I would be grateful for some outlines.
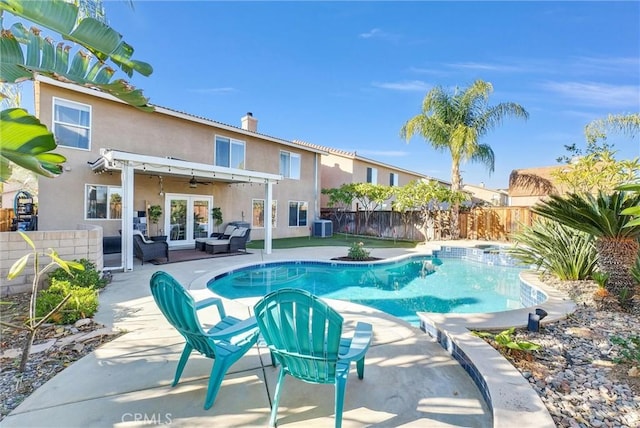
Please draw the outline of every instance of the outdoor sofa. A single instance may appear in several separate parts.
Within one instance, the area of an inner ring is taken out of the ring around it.
[[[204,243],[206,252],[213,254],[226,253],[235,253],[241,250],[246,252],[246,244],[249,240],[251,229],[243,227],[237,227],[231,234],[228,239],[219,239],[213,238],[205,241]]]

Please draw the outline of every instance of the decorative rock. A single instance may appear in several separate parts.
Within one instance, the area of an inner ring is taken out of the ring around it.
[[[88,318],[83,318],[85,319],[81,319],[75,322],[74,327],[79,328],[90,324],[93,322],[92,319]]]

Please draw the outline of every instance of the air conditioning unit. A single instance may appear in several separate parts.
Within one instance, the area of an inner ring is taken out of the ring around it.
[[[313,222],[313,236],[318,237],[332,237],[332,229],[333,223],[329,220],[317,220]]]

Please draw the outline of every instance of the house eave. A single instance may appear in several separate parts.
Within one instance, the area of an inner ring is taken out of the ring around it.
[[[240,169],[223,167],[182,160],[168,157],[166,158],[108,149],[101,149],[99,158],[95,161],[88,164],[96,174],[110,171],[119,170],[126,165],[131,166],[137,172],[153,174],[164,174],[202,178],[233,183],[276,183],[284,178],[280,175]]]

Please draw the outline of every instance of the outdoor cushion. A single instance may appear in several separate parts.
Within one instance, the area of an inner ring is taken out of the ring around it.
[[[230,237],[239,237],[244,236],[245,232],[246,234],[247,228],[245,227],[238,227],[231,233]]]
[[[224,234],[223,232],[222,236],[229,236],[233,233],[236,228],[236,226],[232,225],[228,225],[225,229]]]

